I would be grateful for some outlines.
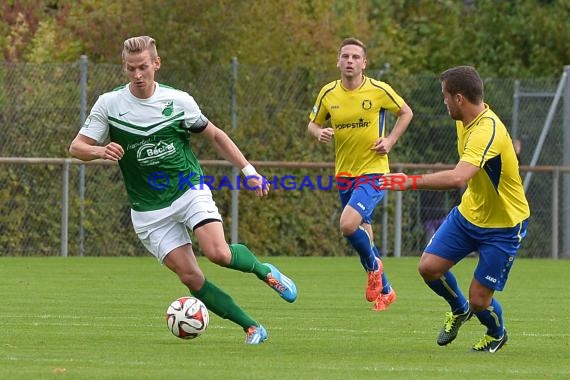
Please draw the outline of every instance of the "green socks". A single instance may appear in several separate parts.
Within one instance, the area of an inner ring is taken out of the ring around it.
[[[206,279],[202,288],[196,292],[191,292],[193,296],[201,300],[209,310],[224,319],[227,319],[241,326],[244,330],[251,326],[258,326],[258,323],[253,319],[242,309],[234,301],[228,294]]]
[[[244,330],[251,326],[258,326],[259,324],[253,319],[240,307],[235,303],[231,296],[206,279],[202,288],[198,291],[190,293],[203,302],[209,310],[224,319],[227,319],[241,326]],[[228,268],[247,273],[253,273],[261,280],[265,280],[271,270],[260,262],[256,257],[245,245],[239,244],[229,244],[232,257]]]
[[[250,273],[254,273],[260,280],[264,281],[271,270],[267,266],[263,265],[249,249],[249,248],[241,244],[230,244],[229,246],[232,256],[231,261],[228,267],[229,268],[243,272]]]

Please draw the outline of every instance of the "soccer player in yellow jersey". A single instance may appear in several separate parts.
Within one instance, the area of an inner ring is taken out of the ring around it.
[[[385,190],[378,187],[380,175],[389,172],[388,154],[398,139],[408,127],[413,115],[411,109],[397,93],[386,83],[372,79],[363,74],[367,63],[366,46],[356,38],[347,38],[341,43],[337,60],[337,66],[340,70],[341,78],[325,85],[320,91],[310,116],[308,131],[320,142],[329,142],[334,140],[335,152],[335,171],[341,204],[343,210],[340,219],[340,230],[357,252],[368,277],[366,292],[366,300],[374,303],[373,310],[383,310],[396,299],[396,295],[384,273],[380,252],[374,243],[371,223],[374,210],[385,194]],[[387,112],[392,113],[398,117],[389,135],[385,128]],[[324,127],[329,118],[330,126]]]
[[[494,296],[494,292],[503,290],[518,250],[526,234],[530,210],[524,192],[514,147],[507,130],[499,118],[483,101],[483,83],[475,68],[468,66],[458,66],[445,71],[440,77],[444,102],[452,119],[456,120],[458,143],[459,161],[454,169],[424,175],[420,178],[408,178],[402,173],[394,173],[384,178],[391,182],[395,190],[418,189],[441,190],[466,187],[460,205],[452,209],[423,252],[419,264],[419,272],[428,286],[438,295],[444,298],[451,308],[436,342],[442,346],[449,344],[456,338],[460,326],[474,315],[487,329],[482,339],[472,347],[474,351],[497,352],[507,341],[508,337],[504,325],[502,307]],[[454,265],[473,251],[479,251],[479,258],[469,290],[469,301],[463,295],[451,270]],[[399,189],[396,181],[404,185]]]

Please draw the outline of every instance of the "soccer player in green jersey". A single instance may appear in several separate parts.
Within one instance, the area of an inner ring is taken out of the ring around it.
[[[207,279],[199,267],[192,247],[188,229],[192,230],[205,256],[211,261],[221,266],[254,274],[277,292],[287,302],[294,302],[298,294],[294,282],[270,264],[261,263],[245,245],[226,243],[220,215],[208,187],[201,181],[202,169],[190,146],[191,140],[200,136],[206,139],[222,157],[241,169],[247,178],[248,185],[260,197],[267,196],[269,189],[260,176],[225,132],[218,128],[203,115],[197,104],[189,94],[155,82],[155,73],[162,67],[154,39],[147,36],[131,37],[124,42],[122,54],[123,68],[130,82],[99,97],[80,131],[71,144],[70,151],[73,156],[85,161],[99,159],[118,161],[131,205],[131,216],[135,232],[148,251],[167,267],[178,275],[181,282],[214,313],[241,326],[246,333],[246,344],[258,344],[267,339],[268,335],[264,327],[238,306],[230,296]]]
[[[385,194],[385,190],[378,186],[381,175],[389,172],[388,154],[398,139],[406,130],[413,117],[412,110],[396,92],[386,83],[378,81],[364,75],[367,63],[366,46],[356,38],[346,38],[340,45],[337,62],[341,78],[325,85],[318,95],[310,116],[308,130],[318,141],[326,143],[334,140],[335,156],[335,172],[342,210],[340,218],[340,230],[359,255],[361,263],[367,273],[368,281],[365,294],[367,301],[373,302],[373,310],[382,311],[395,301],[396,295],[384,272],[380,252],[374,242],[371,223],[374,210]],[[387,111],[398,117],[390,133],[386,131],[386,123]],[[330,118],[330,127],[324,126]]]
[[[494,297],[494,292],[503,290],[520,245],[526,235],[530,209],[524,193],[516,153],[507,130],[499,118],[483,100],[483,83],[475,68],[468,66],[460,66],[446,70],[440,77],[444,101],[457,130],[459,161],[454,169],[424,175],[419,178],[408,178],[404,173],[393,173],[385,178],[390,189],[398,190],[417,189],[442,190],[466,187],[459,206],[453,208],[426,247],[419,262],[419,272],[428,286],[438,295],[448,302],[451,310],[446,315],[446,319],[436,342],[442,346],[449,344],[456,338],[459,328],[474,315],[486,328],[485,336],[471,348],[475,351],[496,352],[507,342],[508,337],[505,329],[501,304]],[[469,301],[463,295],[451,270],[453,266],[473,251],[479,251],[479,258],[469,289]]]

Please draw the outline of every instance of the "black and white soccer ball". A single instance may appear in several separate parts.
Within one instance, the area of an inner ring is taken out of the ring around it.
[[[169,306],[166,312],[166,316],[167,326],[174,336],[183,339],[193,339],[201,335],[207,329],[209,322],[209,314],[205,305],[199,299],[188,296],[179,298],[172,302]]]

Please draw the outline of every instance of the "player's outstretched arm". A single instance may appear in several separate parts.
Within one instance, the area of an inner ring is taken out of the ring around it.
[[[229,136],[223,131],[210,122],[208,124],[201,134],[208,139],[218,153],[226,160],[230,162],[236,167],[241,169],[243,173],[248,179],[248,184],[251,189],[255,189],[256,196],[264,196],[268,195],[269,189],[268,183],[264,180],[262,176],[256,172],[255,168],[250,164],[241,151]]]
[[[382,177],[383,185],[387,190],[403,191],[411,189],[414,190],[422,189],[429,190],[447,190],[465,187],[470,179],[480,170],[480,168],[465,161],[460,161],[454,169],[419,175],[408,175],[404,173],[387,173]]]

